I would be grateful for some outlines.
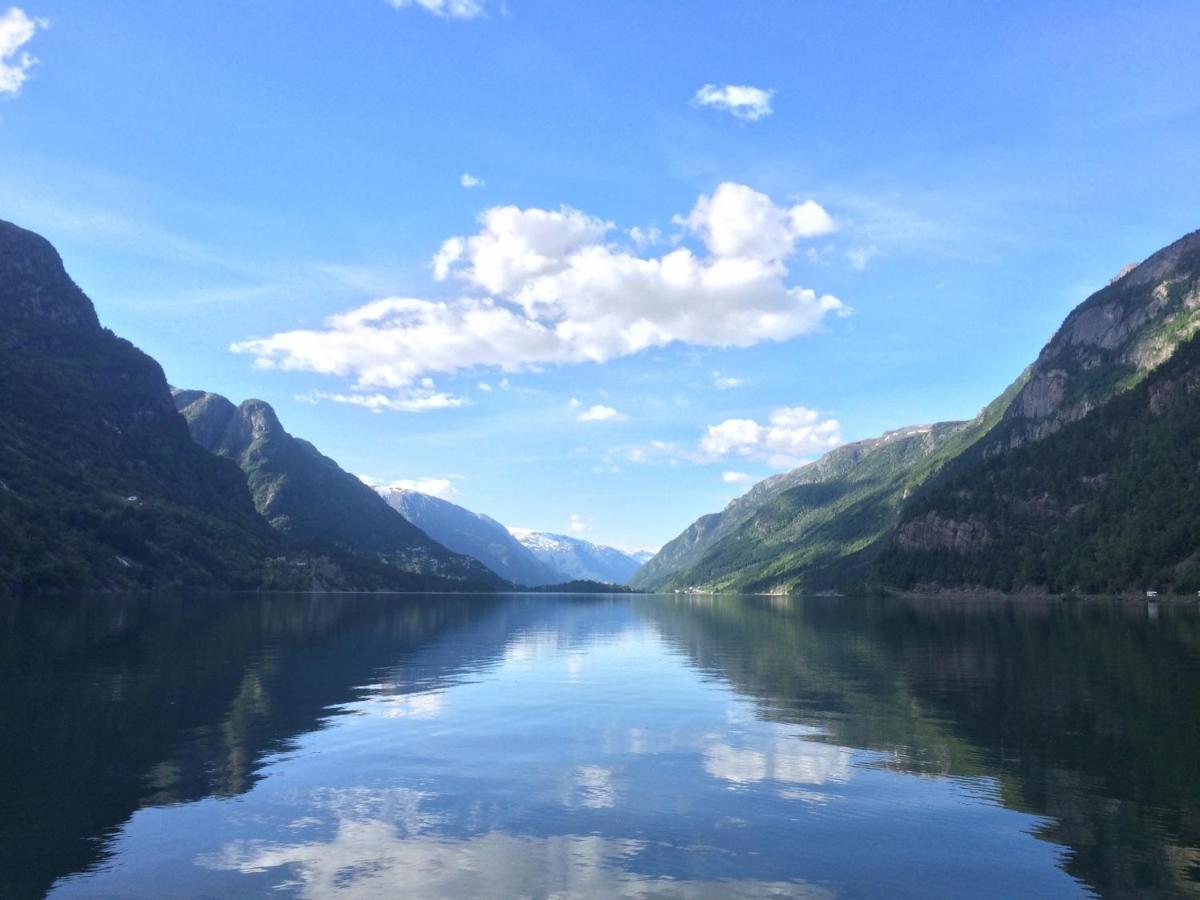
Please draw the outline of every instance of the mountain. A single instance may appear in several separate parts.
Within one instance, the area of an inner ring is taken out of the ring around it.
[[[564,581],[563,575],[540,560],[520,543],[503,525],[487,516],[475,513],[445,500],[415,491],[393,487],[378,487],[377,491],[391,507],[431,537],[450,549],[478,560],[501,577],[514,584],[532,587],[554,584]]]
[[[1080,587],[1114,590],[1156,573],[1157,581],[1179,587],[1191,584],[1188,563],[1175,550],[1149,553],[1138,550],[1150,539],[1146,510],[1157,496],[1144,479],[1160,478],[1161,451],[1137,463],[1128,454],[1146,432],[1184,441],[1189,413],[1183,400],[1149,422],[1156,373],[1200,328],[1200,235],[1197,231],[1128,269],[1073,310],[1033,364],[972,422],[913,427],[831,451],[815,463],[762,482],[721,512],[701,518],[661,550],[630,582],[635,587],[656,589],[689,587],[762,592],[839,589],[870,582],[908,586],[1059,587],[1073,577]],[[1125,562],[1089,580],[1079,570],[1088,564],[1080,543],[1074,556],[1065,549],[1052,553],[1030,535],[1061,537],[1087,532],[1096,565],[1107,540],[1122,543]],[[1107,493],[1086,503],[1053,480],[1072,477],[1080,484],[1138,484],[1137,493]],[[1070,528],[1056,533],[1046,523],[1016,525],[1018,508],[1048,516],[1081,516]],[[1091,453],[1065,461],[1052,456],[1083,439],[1092,440]],[[1200,460],[1200,445],[1173,460],[1190,472]],[[1085,526],[1090,510],[1102,509],[1111,527]],[[1050,568],[1074,559],[1075,569],[1052,575]],[[1184,567],[1169,578],[1161,567]],[[1032,450],[1070,428],[1070,434]],[[1159,524],[1183,542],[1178,530]],[[1145,561],[1135,566],[1129,553]],[[1094,456],[1107,447],[1104,461]]]
[[[837,448],[811,464],[761,482],[722,511],[700,519],[667,545],[631,579],[631,586],[646,589],[670,589],[700,586],[710,590],[768,592],[835,588],[871,554],[880,538],[894,525],[909,486],[981,431],[996,414],[989,408],[974,421],[915,426]]]
[[[230,462],[210,455],[192,441],[182,418],[176,413],[164,375],[157,362],[101,325],[90,300],[69,277],[57,252],[44,238],[6,222],[0,224],[0,591],[79,588],[257,587],[264,581],[263,559],[282,551],[280,542],[255,511],[241,474]]]
[[[220,395],[196,390],[174,390],[174,402],[196,443],[211,453],[232,460],[240,467],[257,511],[290,542],[304,546],[331,547],[369,559],[383,560],[407,574],[443,579],[448,586],[495,588],[504,584],[477,561],[446,549],[390,507],[379,495],[309,443],[286,432],[271,406],[260,400],[246,400],[237,406]]]
[[[965,455],[910,500],[888,550],[876,565],[877,580],[906,588],[948,587],[1095,593],[1150,589],[1191,593],[1200,588],[1200,378],[1200,237],[1199,231],[1161,251],[1085,301],[1067,319],[1039,357],[1028,385],[977,451]]]
[[[641,565],[639,560],[617,549],[562,535],[510,527],[511,534],[538,559],[558,572],[559,576],[555,581],[593,581],[614,584],[625,584]]]

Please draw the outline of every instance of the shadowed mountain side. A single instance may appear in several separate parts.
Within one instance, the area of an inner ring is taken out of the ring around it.
[[[100,326],[91,302],[70,279],[53,247],[44,239],[7,222],[0,222],[0,445],[0,592],[48,589],[193,586],[256,587],[264,581],[263,559],[280,551],[280,542],[256,513],[237,467],[198,448],[174,409],[163,371],[153,359]]]
[[[213,454],[233,460],[241,468],[258,512],[287,539],[300,545],[329,546],[366,557],[385,560],[399,570],[396,587],[403,587],[405,573],[426,579],[413,588],[438,589],[429,579],[442,579],[446,587],[493,589],[505,583],[476,560],[449,551],[388,506],[371,488],[324,456],[313,445],[286,432],[271,406],[260,400],[245,400],[239,407],[217,394],[175,389],[173,399],[197,443]]]

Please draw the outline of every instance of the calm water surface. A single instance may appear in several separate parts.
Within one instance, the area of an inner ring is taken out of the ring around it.
[[[1200,895],[1200,619],[1192,608],[1034,603],[517,595],[497,597],[318,597],[110,598],[16,603],[0,607],[0,897],[468,897],[572,896],[1031,897]]]

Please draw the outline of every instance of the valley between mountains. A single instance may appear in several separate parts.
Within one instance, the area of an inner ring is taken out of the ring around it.
[[[239,403],[201,389],[172,389],[157,362],[101,325],[90,300],[71,279],[52,245],[10,222],[0,227],[0,591],[147,589],[489,591],[580,582],[640,589],[779,593],[871,590],[1065,593],[1196,592],[1200,585],[1200,232],[1194,232],[1131,267],[1080,304],[1012,385],[971,420],[918,424],[837,448],[812,463],[762,481],[720,511],[701,517],[649,559],[568,536],[514,528],[442,499],[410,490],[371,487],[284,427],[269,404],[250,398]]]

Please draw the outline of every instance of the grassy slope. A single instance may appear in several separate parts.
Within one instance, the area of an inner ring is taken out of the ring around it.
[[[771,496],[724,538],[714,543],[697,563],[674,574],[663,586],[670,588],[699,585],[719,590],[746,591],[785,591],[841,588],[863,577],[871,560],[884,544],[898,518],[902,501],[911,491],[989,431],[1001,417],[1024,382],[1025,374],[970,422],[935,425],[929,433],[897,437],[885,442],[869,442],[869,450],[846,458],[844,447],[827,455],[844,454],[841,463],[825,466],[825,479],[792,486]]]

